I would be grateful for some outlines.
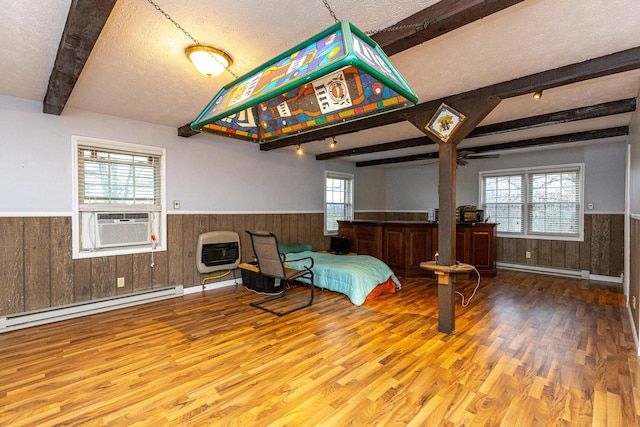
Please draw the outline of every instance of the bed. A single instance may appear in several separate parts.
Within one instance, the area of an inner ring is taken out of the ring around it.
[[[329,253],[314,252],[309,250],[293,252],[284,248],[280,248],[285,258],[285,264],[294,269],[302,269],[306,261],[290,261],[292,260],[307,257],[313,258],[314,286],[347,295],[352,303],[357,306],[383,293],[393,293],[400,288],[401,284],[390,268],[382,261],[374,257],[366,255],[336,255]]]

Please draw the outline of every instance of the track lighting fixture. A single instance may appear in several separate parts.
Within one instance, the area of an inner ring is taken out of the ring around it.
[[[303,154],[303,150],[300,144],[299,144],[296,149],[296,153],[299,155],[302,155]]]
[[[336,137],[333,137],[331,142],[330,143],[330,148],[332,149],[336,147],[337,143],[336,139],[334,138]]]
[[[533,97],[533,99],[537,100],[541,98],[542,96],[542,90],[537,90],[539,91],[534,92]]]

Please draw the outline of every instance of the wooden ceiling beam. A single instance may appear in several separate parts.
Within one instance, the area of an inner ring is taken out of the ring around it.
[[[490,96],[494,96],[503,99],[514,97],[543,90],[615,74],[640,68],[640,46],[589,60],[545,71],[476,89],[439,100],[430,101],[399,111],[405,114],[410,113],[417,114],[432,109],[434,103],[449,102],[450,99],[476,97],[479,92],[483,92]]]
[[[636,110],[636,98],[630,98],[621,100],[577,108],[525,118],[519,119],[477,127],[466,137],[469,138],[492,135],[544,126],[566,123],[576,121],[632,112]]]
[[[371,117],[326,129],[305,133],[298,136],[277,141],[269,142],[260,145],[260,149],[266,151],[340,135],[343,129],[348,129],[349,133],[393,123],[404,121],[416,114],[420,115],[435,108],[443,102],[455,104],[457,100],[473,97],[477,97],[479,93],[504,99],[551,88],[632,70],[640,68],[640,46],[589,60],[499,83],[440,99],[425,102],[412,107],[381,115]]]
[[[397,141],[354,148],[350,149],[340,150],[318,154],[316,156],[316,160],[326,160],[334,158],[375,153],[419,146],[435,144],[435,142],[428,137],[420,137]]]
[[[494,95],[499,96],[504,99],[553,88],[633,70],[640,68],[640,46],[576,63],[542,72],[490,86]]]
[[[550,136],[510,142],[494,144],[476,147],[465,147],[460,149],[475,154],[491,152],[512,149],[527,148],[546,145],[553,145],[576,142],[615,137],[629,135],[629,129],[627,125],[618,127],[594,130],[578,132],[567,134]]]
[[[459,149],[475,154],[505,150],[527,148],[548,145],[553,145],[622,136],[629,135],[629,130],[628,125],[619,127],[588,131],[530,139],[476,147],[462,147]],[[356,162],[356,167],[376,166],[438,158],[439,152],[426,153],[360,162]]]
[[[520,119],[503,122],[477,127],[466,137],[469,138],[492,135],[543,126],[559,124],[582,120],[632,112],[636,110],[636,98],[627,99],[578,108]],[[315,160],[327,160],[335,158],[357,155],[361,155],[434,144],[429,137],[419,137],[410,139],[343,150],[317,154]]]
[[[426,160],[435,159],[439,159],[439,152],[431,152],[427,153],[423,153],[414,155],[401,156],[389,158],[372,160],[366,161],[356,162],[356,167],[363,167],[385,165],[399,163],[404,163],[408,162]]]
[[[521,2],[522,0],[472,0],[462,2],[458,0],[442,0],[426,8],[378,33],[374,34],[372,38],[385,52],[389,56],[403,51],[495,13]],[[399,30],[389,30],[395,27],[403,27]]]
[[[185,137],[190,137],[196,135],[201,132],[192,129],[191,127],[191,123],[188,123],[178,128],[178,136]]]
[[[61,38],[56,57],[43,102],[43,112],[49,114],[60,115],[64,108],[83,69],[100,34],[117,0],[72,0],[64,30]]]

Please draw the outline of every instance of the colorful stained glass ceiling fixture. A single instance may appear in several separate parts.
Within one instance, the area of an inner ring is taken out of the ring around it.
[[[369,37],[347,21],[341,21],[306,41],[296,46],[223,87],[191,125],[192,129],[261,143],[295,136],[307,132],[415,105],[419,99],[392,64],[382,49]]]

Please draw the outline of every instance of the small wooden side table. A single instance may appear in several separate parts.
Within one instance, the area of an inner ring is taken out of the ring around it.
[[[427,261],[419,264],[421,268],[434,272],[437,276],[438,280],[438,284],[443,285],[448,285],[451,283],[450,278],[451,274],[464,274],[469,273],[474,271],[475,269],[472,265],[463,263],[459,263],[451,266],[435,264],[437,263],[434,261]]]

